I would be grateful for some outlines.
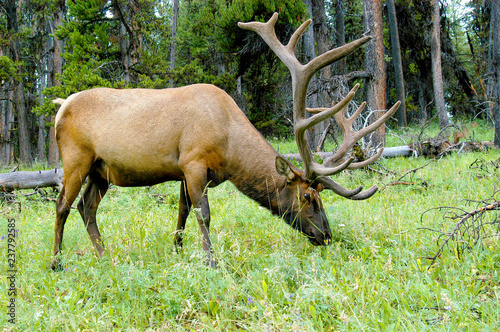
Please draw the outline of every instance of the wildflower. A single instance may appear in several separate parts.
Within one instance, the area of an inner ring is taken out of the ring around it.
[[[346,313],[345,313],[343,309],[340,314],[339,319],[345,324],[347,324],[349,322],[349,318]]]
[[[444,292],[441,293],[441,298],[444,303],[445,303],[445,307],[444,308],[449,311],[451,311],[453,308],[454,303],[453,302],[448,296],[449,295]]]
[[[253,304],[255,303],[254,299],[250,296],[248,296],[247,301],[247,303],[248,305]]]

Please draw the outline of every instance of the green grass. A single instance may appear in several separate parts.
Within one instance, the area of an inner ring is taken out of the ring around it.
[[[397,174],[385,175],[362,171],[346,172],[335,179],[347,187],[377,185],[382,188],[375,196],[365,201],[350,201],[325,191],[322,197],[334,236],[334,243],[327,247],[313,247],[303,236],[241,194],[229,182],[210,190],[209,196],[212,215],[211,236],[219,269],[205,267],[198,226],[193,214],[189,217],[183,252],[174,252],[172,234],[175,230],[179,183],[170,183],[142,188],[111,188],[98,210],[98,220],[108,251],[103,258],[97,259],[78,212],[74,209],[68,219],[64,233],[63,272],[53,272],[49,269],[53,241],[54,203],[42,200],[38,195],[17,198],[18,203],[0,202],[0,236],[7,233],[7,218],[14,218],[19,231],[16,250],[17,321],[14,326],[7,322],[6,307],[8,299],[5,258],[0,279],[0,325],[6,330],[32,331],[75,330],[107,331],[112,329],[128,331],[158,330],[162,331],[392,331],[492,331],[500,329],[500,274],[500,250],[497,238],[489,239],[461,259],[447,249],[431,268],[425,258],[437,252],[435,234],[418,227],[450,230],[456,222],[444,219],[437,210],[420,217],[425,210],[440,206],[457,206],[472,210],[465,200],[482,200],[490,197],[498,188],[498,171],[491,166],[487,171],[469,167],[477,158],[490,161],[500,158],[500,151],[452,155],[438,160],[398,158],[380,162]],[[403,179],[414,184],[386,186],[409,170],[430,163],[426,166]],[[1,257],[7,257],[7,241],[2,237],[0,247]],[[166,194],[166,203],[160,203],[154,194]]]

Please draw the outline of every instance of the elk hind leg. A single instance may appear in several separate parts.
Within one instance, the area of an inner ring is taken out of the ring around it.
[[[62,242],[65,224],[71,210],[71,207],[78,195],[82,186],[83,182],[87,175],[90,168],[90,164],[88,167],[81,166],[85,163],[81,163],[79,168],[65,167],[65,176],[63,182],[63,187],[56,201],[56,212],[55,233],[53,253],[53,258],[51,266],[52,270],[57,270],[61,268],[58,255],[62,249]]]
[[[186,222],[192,206],[191,200],[187,192],[187,185],[185,181],[181,181],[180,192],[179,208],[177,228],[175,234],[175,238],[174,243],[176,248],[182,248],[183,242],[183,235],[186,224]]]
[[[103,178],[96,172],[90,172],[87,185],[77,206],[79,212],[84,222],[86,229],[99,257],[103,255],[104,251],[104,247],[96,220],[96,212],[99,204],[109,187],[109,182]]]

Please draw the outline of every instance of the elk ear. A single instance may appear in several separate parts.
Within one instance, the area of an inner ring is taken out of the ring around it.
[[[284,176],[286,177],[288,182],[289,182],[295,179],[296,175],[294,171],[293,172],[291,164],[287,161],[287,160],[280,156],[276,156],[276,169],[279,174]]]

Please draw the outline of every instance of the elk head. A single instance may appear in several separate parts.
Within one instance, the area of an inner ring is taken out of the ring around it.
[[[346,155],[358,140],[372,132],[385,123],[395,113],[401,102],[398,102],[380,118],[370,125],[358,131],[353,130],[352,125],[367,103],[363,103],[351,117],[345,118],[344,113],[360,85],[355,86],[344,99],[332,107],[311,109],[306,107],[307,88],[312,77],[318,70],[352,53],[372,38],[368,36],[363,37],[343,46],[331,50],[315,58],[305,65],[301,64],[294,55],[294,51],[299,38],[312,21],[308,19],[297,29],[286,46],[279,41],[275,33],[274,27],[279,14],[275,13],[267,23],[258,22],[238,23],[238,27],[258,33],[261,37],[286,66],[289,70],[292,78],[294,131],[298,149],[304,163],[304,171],[295,170],[289,163],[277,157],[277,169],[280,174],[285,176],[290,186],[296,188],[293,192],[297,196],[296,201],[297,208],[293,213],[287,211],[284,215],[285,220],[293,226],[307,235],[313,245],[323,245],[331,243],[331,233],[319,194],[322,189],[328,189],[343,197],[353,200],[360,200],[370,198],[378,189],[375,185],[364,191],[361,186],[352,190],[345,188],[329,177],[346,169],[354,169],[363,167],[375,161],[383,152],[382,147],[373,157],[361,162],[353,163],[354,157]],[[321,164],[315,162],[313,152],[309,149],[305,130],[333,116],[343,133],[344,141],[335,153]],[[315,113],[310,117],[306,117],[306,112]]]
[[[286,179],[286,184],[279,194],[281,202],[289,202],[283,205],[292,206],[284,211],[278,210],[278,214],[282,216],[286,223],[306,235],[310,242],[314,245],[326,245],[331,243],[331,232],[328,221],[321,200],[319,193],[323,190],[323,184],[316,182],[313,183],[307,180],[303,179],[301,172],[297,170],[285,159],[280,156],[276,157],[276,168],[279,174],[283,175]]]

